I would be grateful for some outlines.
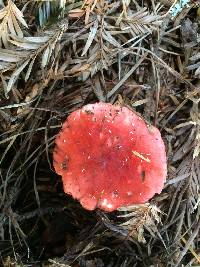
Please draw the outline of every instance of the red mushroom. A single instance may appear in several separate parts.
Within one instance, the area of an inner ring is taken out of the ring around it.
[[[121,207],[134,204],[145,203],[156,194],[162,191],[166,177],[167,172],[165,146],[158,129],[152,126],[148,126],[143,119],[127,108],[104,103],[88,104],[82,108],[74,112],[68,117],[56,139],[56,146],[53,154],[55,170],[62,178],[64,190],[67,194],[71,194],[74,198],[79,200],[83,207],[89,210],[94,210],[96,207],[106,211],[113,211]]]

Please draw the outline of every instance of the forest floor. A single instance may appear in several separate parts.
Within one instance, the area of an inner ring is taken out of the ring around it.
[[[0,265],[5,266],[119,267],[179,267],[200,266],[200,160],[200,115],[199,111],[200,89],[200,1],[176,0],[60,0],[54,1],[0,0],[0,180]],[[63,192],[61,179],[54,171],[52,164],[52,155],[55,137],[67,116],[73,111],[89,103],[94,103],[100,101],[123,105],[135,110],[149,123],[158,127],[165,143],[168,160],[168,175],[164,190],[150,201],[150,205],[135,207],[134,218],[124,227],[125,218],[118,216],[124,213],[120,211],[108,213],[97,210],[90,212],[83,209],[79,203]]]

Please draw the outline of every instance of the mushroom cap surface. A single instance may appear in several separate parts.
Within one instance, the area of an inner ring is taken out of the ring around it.
[[[145,203],[154,196],[155,193],[160,193],[163,188],[167,173],[167,168],[165,146],[158,129],[152,126],[148,126],[142,118],[128,108],[100,102],[95,104],[89,104],[80,109],[73,112],[69,115],[55,141],[56,145],[53,153],[54,167],[57,173],[62,176],[63,185],[65,193],[72,195],[74,199],[79,200],[82,206],[89,210],[94,210],[96,207],[106,211],[113,211],[123,206]]]

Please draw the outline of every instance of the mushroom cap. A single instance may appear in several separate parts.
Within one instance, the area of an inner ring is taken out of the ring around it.
[[[63,185],[65,193],[72,195],[74,199],[78,199],[83,207],[89,210],[94,210],[96,207],[106,211],[113,211],[123,206],[145,203],[157,193],[161,192],[163,188],[167,173],[166,153],[164,144],[158,129],[152,126],[148,126],[143,119],[127,108],[106,103],[97,103],[95,104],[89,104],[80,109],[73,112],[68,117],[56,139],[56,144],[53,155],[54,163],[54,167],[57,173],[62,176]]]

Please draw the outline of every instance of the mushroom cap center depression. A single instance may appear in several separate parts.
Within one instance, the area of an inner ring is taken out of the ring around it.
[[[166,161],[165,148],[159,132],[155,127],[148,127],[142,119],[127,108],[123,108],[103,103],[88,105],[74,112],[70,115],[65,123],[61,132],[56,141],[56,147],[54,155],[54,165],[57,172],[62,175],[64,191],[80,201],[85,208],[92,210],[98,207],[111,212],[121,206],[147,202],[155,193],[160,193],[163,187],[166,176]]]

